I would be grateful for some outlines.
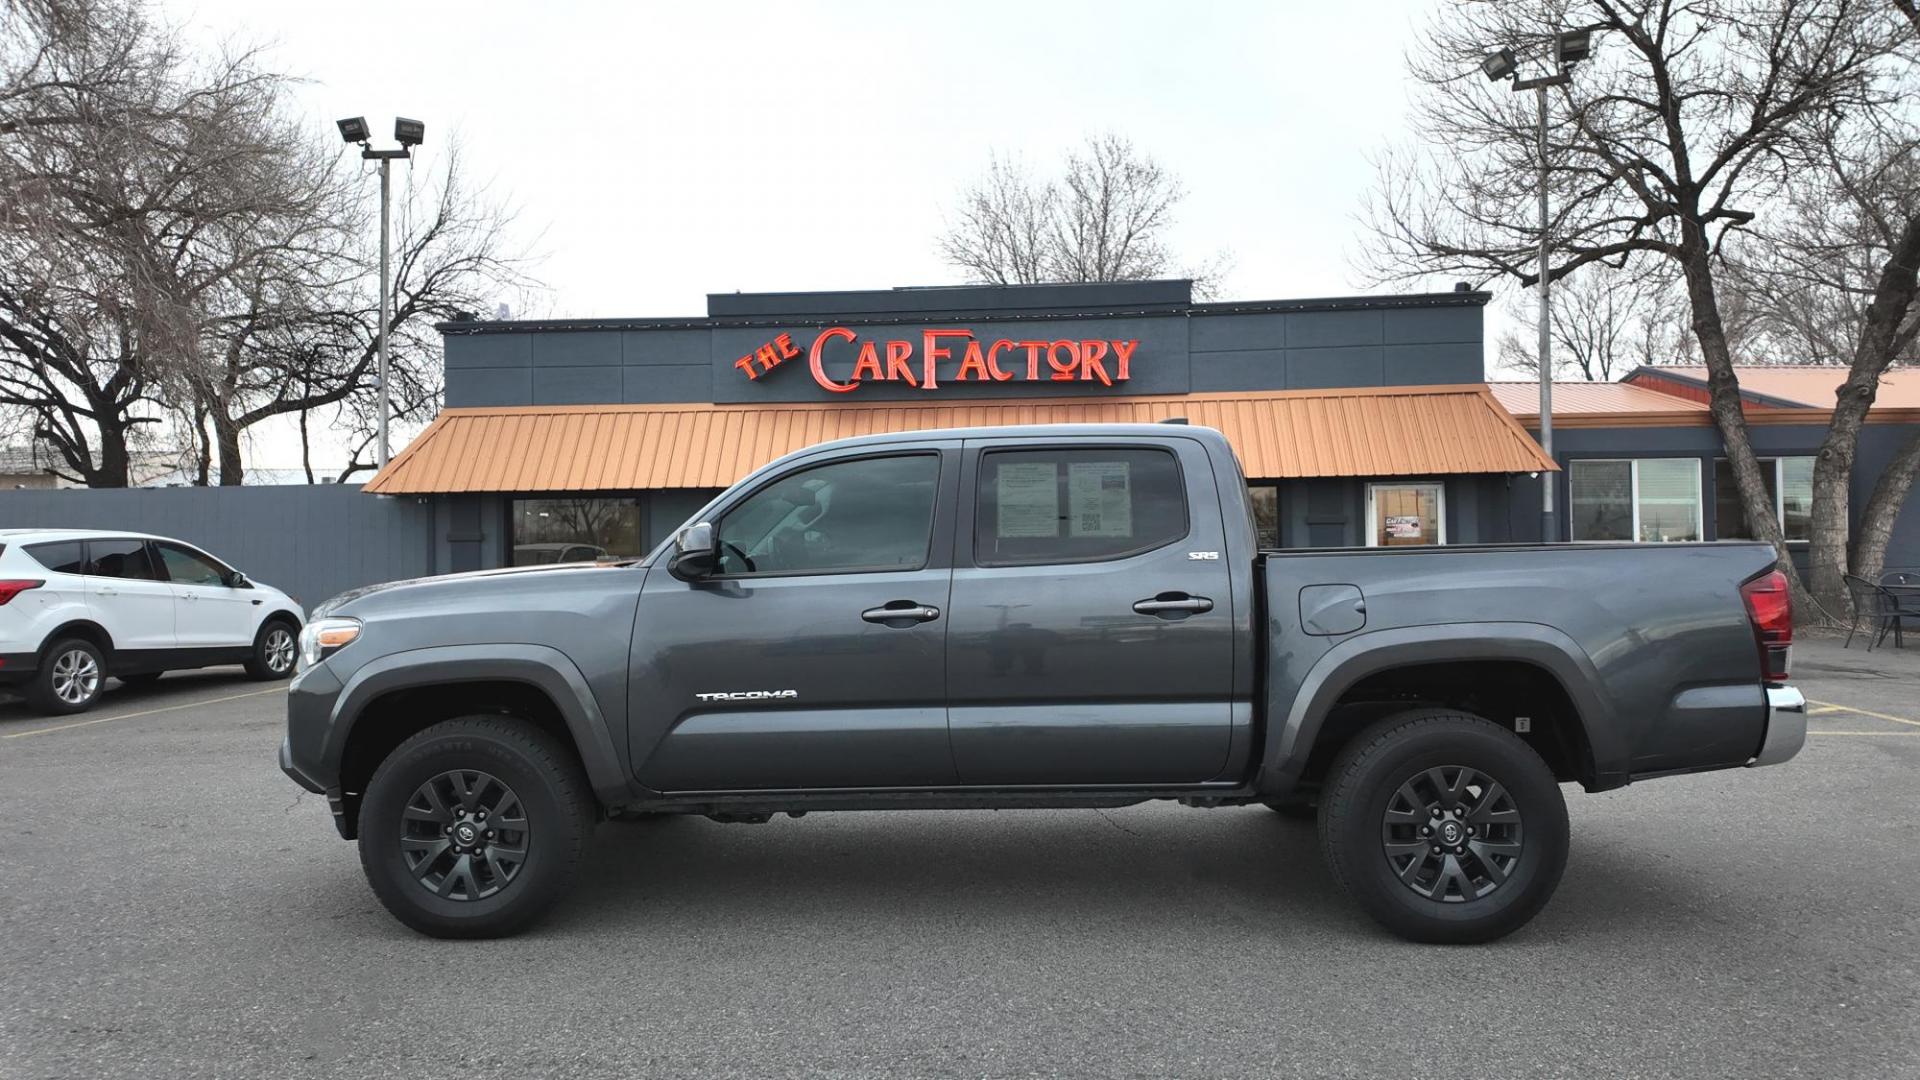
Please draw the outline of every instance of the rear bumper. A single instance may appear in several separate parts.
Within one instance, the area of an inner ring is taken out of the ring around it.
[[[1793,758],[1802,748],[1807,735],[1807,707],[1805,699],[1797,689],[1790,686],[1779,686],[1766,689],[1768,705],[1765,736],[1757,754],[1748,764],[1749,768],[1778,764]]]
[[[0,653],[0,686],[18,684],[30,680],[37,670],[38,656],[32,652],[23,653]]]

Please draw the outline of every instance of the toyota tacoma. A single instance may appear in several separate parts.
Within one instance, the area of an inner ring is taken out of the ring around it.
[[[602,818],[691,813],[739,823],[834,809],[1111,808],[1157,799],[1203,808],[1254,805],[1314,818],[1332,876],[1370,916],[1398,935],[1429,942],[1489,941],[1526,923],[1553,894],[1570,850],[1563,784],[1598,792],[1662,776],[1784,762],[1803,745],[1805,702],[1785,681],[1792,629],[1786,584],[1769,546],[1752,543],[1522,545],[1259,551],[1245,480],[1226,438],[1211,429],[1163,424],[996,428],[883,434],[809,447],[761,468],[713,500],[648,558],[482,572],[364,587],[321,605],[303,630],[280,765],[301,786],[326,795],[340,836],[356,842],[372,891],[401,922],[433,936],[496,937],[525,927],[565,893]]]

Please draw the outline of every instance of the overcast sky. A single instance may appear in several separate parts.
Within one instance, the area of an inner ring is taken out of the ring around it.
[[[363,113],[384,139],[397,112],[426,122],[425,158],[459,137],[472,174],[516,206],[538,275],[551,289],[534,313],[558,316],[699,315],[707,292],[854,288],[955,283],[963,278],[936,255],[936,241],[961,185],[978,176],[995,150],[1047,166],[1091,131],[1117,131],[1173,169],[1188,190],[1173,245],[1195,263],[1220,250],[1231,255],[1224,299],[1293,298],[1368,291],[1354,272],[1359,200],[1373,180],[1371,156],[1403,135],[1408,89],[1402,54],[1430,2],[1375,0],[1366,4],[1276,3],[816,3],[532,4],[350,2],[262,5],[256,0],[174,0],[162,10],[203,38],[265,43],[278,66],[311,80],[300,95],[317,128]]]

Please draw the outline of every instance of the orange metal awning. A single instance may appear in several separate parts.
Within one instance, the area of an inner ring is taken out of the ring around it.
[[[1268,479],[1532,472],[1556,468],[1484,385],[1197,394],[1181,396],[1007,400],[974,402],[561,406],[448,409],[365,486],[378,494],[592,491],[725,487],[770,460],[814,443],[863,434],[1012,424],[1150,422],[1177,416],[1221,430],[1233,445],[1249,478]]]

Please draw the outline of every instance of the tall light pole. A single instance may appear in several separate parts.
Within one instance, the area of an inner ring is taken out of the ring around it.
[[[1520,56],[1513,48],[1503,48],[1486,56],[1480,68],[1491,81],[1512,80],[1513,91],[1535,90],[1537,107],[1538,193],[1539,235],[1537,249],[1538,303],[1539,440],[1544,454],[1551,460],[1553,455],[1552,410],[1551,305],[1549,242],[1548,88],[1570,83],[1572,66],[1588,57],[1591,50],[1591,28],[1558,33],[1552,40],[1553,72],[1536,78],[1519,79]],[[1555,483],[1552,471],[1541,472],[1542,495],[1541,540],[1549,543],[1559,539],[1555,508]]]
[[[377,334],[377,466],[384,468],[390,457],[388,425],[390,412],[388,333],[391,320],[390,251],[390,167],[393,160],[411,158],[411,149],[424,141],[424,124],[416,119],[396,118],[393,138],[401,145],[396,149],[375,150],[370,145],[370,131],[363,116],[336,121],[344,142],[361,145],[363,159],[379,161],[380,170],[380,254],[379,258],[380,298]]]

